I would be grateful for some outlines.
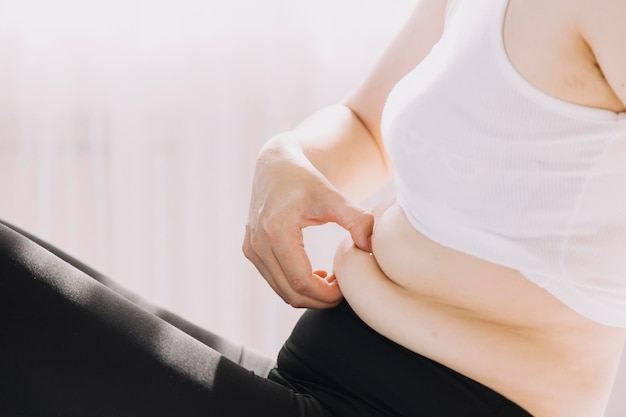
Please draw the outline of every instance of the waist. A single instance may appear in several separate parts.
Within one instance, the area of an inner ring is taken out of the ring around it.
[[[609,393],[624,337],[624,330],[604,326],[584,318],[526,279],[517,271],[473,257],[440,245],[428,239],[413,228],[397,205],[393,205],[377,216],[377,225],[372,239],[373,255],[358,250],[348,241],[341,245],[335,258],[335,273],[344,295],[358,316],[377,332],[412,351],[419,353],[490,387],[508,397],[537,416],[599,416]]]

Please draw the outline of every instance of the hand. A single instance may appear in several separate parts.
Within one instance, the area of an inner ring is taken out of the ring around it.
[[[348,230],[356,246],[363,250],[371,251],[371,238],[374,222],[374,216],[346,200],[302,154],[287,151],[284,147],[270,147],[262,152],[255,171],[249,217],[243,245],[244,254],[256,267],[276,293],[286,302],[294,307],[327,308],[337,305],[342,299],[341,291],[334,277],[321,270],[313,270],[304,248],[302,229],[309,226],[333,222]]]

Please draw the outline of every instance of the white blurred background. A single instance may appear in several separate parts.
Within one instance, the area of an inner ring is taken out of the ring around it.
[[[178,313],[196,323],[270,355],[275,355],[300,313],[278,299],[243,256],[240,248],[246,219],[253,166],[259,148],[270,137],[289,128],[319,108],[342,99],[366,73],[415,5],[416,0],[221,0],[0,0],[0,217],[42,237],[151,300]],[[334,244],[343,234],[335,227],[310,230],[305,241],[316,267],[330,268]],[[606,417],[625,417],[626,402],[615,395]],[[622,372],[615,392],[626,390],[626,372]]]

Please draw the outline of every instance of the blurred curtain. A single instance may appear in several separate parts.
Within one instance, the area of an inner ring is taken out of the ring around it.
[[[413,8],[415,1],[333,0],[228,0],[0,0],[0,217],[43,237],[133,290],[199,324],[272,355],[278,349],[300,312],[287,307],[273,294],[241,252],[253,166],[260,146],[271,136],[289,128],[317,109],[341,99],[362,78]],[[329,268],[332,248],[328,241],[339,237],[337,230],[308,233],[307,243],[317,266]]]
[[[415,0],[263,0],[0,0],[0,217],[45,238],[142,295],[210,329],[271,355],[276,352],[300,313],[280,302],[240,252],[246,218],[253,165],[260,146],[271,136],[289,128],[320,107],[340,100],[362,78],[413,8]],[[332,226],[307,232],[306,244],[317,267],[330,268],[333,244],[343,233]],[[623,417],[626,407],[616,394],[606,417]],[[620,373],[616,393],[626,388],[625,372]]]

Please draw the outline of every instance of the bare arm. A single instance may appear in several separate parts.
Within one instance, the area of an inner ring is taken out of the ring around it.
[[[315,114],[291,131],[281,134],[269,141],[260,153],[255,172],[249,216],[243,246],[244,253],[253,263],[276,292],[288,303],[294,306],[320,308],[336,305],[342,297],[338,285],[325,279],[325,272],[314,273],[302,243],[302,228],[313,225],[334,222],[347,229],[358,247],[369,252],[374,219],[372,215],[352,203],[374,192],[390,178],[391,167],[382,143],[380,124],[383,107],[390,90],[400,79],[424,58],[441,35],[446,0],[421,0],[405,26],[364,83],[341,104],[326,108]]]

